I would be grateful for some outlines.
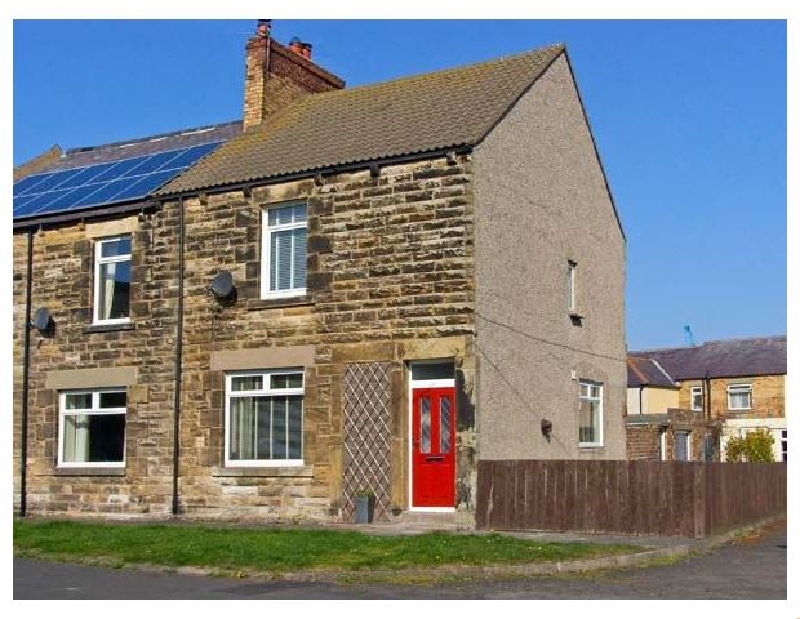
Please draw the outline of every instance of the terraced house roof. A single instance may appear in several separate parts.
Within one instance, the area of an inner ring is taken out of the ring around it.
[[[668,374],[652,359],[627,356],[627,381],[628,387],[651,386],[656,387],[677,388],[677,386]]]
[[[365,86],[302,96],[270,120],[230,141],[198,164],[163,187],[156,195],[187,192],[364,162],[475,144],[480,141],[559,55],[564,51],[564,45],[556,45],[492,61]]]
[[[703,379],[707,374],[709,378],[760,376],[769,375],[785,375],[787,371],[787,336],[770,337],[710,341],[698,346],[633,352],[629,353],[629,357],[647,358],[655,360],[663,367],[673,380]]]

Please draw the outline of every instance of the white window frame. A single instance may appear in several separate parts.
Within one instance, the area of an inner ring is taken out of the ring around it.
[[[659,430],[659,434],[658,439],[659,443],[660,459],[662,462],[667,460],[666,446],[667,448],[666,437],[667,433],[666,428],[661,427]]]
[[[577,312],[576,289],[576,283],[577,263],[573,260],[568,260],[568,312],[573,313]]]
[[[691,411],[702,411],[703,409],[702,403],[703,403],[702,397],[703,397],[703,386],[693,386],[690,388],[691,406]],[[695,399],[696,395],[700,395],[701,398],[700,407],[695,407]]]
[[[786,462],[788,458],[788,429],[781,429],[778,444],[779,457],[778,462]]]
[[[590,447],[602,447],[604,439],[603,427],[604,423],[604,408],[603,403],[605,390],[603,383],[586,379],[579,379],[579,388],[578,428],[580,428],[580,401],[595,401],[599,402],[598,420],[598,433],[599,439],[595,442],[582,442],[579,437],[578,444],[579,448]],[[581,395],[581,387],[585,385],[589,387],[600,387],[600,394],[598,398],[592,397],[585,397]],[[577,433],[580,435],[580,431]]]
[[[125,262],[132,262],[133,240],[131,235],[124,234],[95,240],[95,245],[94,268],[94,287],[93,320],[93,324],[104,325],[123,324],[131,322],[130,299],[129,299],[128,316],[124,318],[108,319],[100,319],[99,303],[100,297],[100,275],[101,265],[106,264]],[[131,243],[131,253],[106,258],[102,257],[102,246],[107,243],[114,242],[124,239],[128,239]]]
[[[119,462],[65,462],[63,458],[64,440],[64,425],[66,416],[83,415],[125,415],[127,428],[127,390],[123,387],[107,388],[74,389],[59,391],[58,445],[57,468],[123,468],[125,464],[127,442],[123,434],[123,459]],[[100,393],[121,392],[126,394],[126,408],[100,408]],[[66,411],[66,399],[68,395],[85,395],[90,394],[92,398],[92,406],[88,409],[73,409]]]
[[[752,384],[743,384],[731,384],[727,386],[726,390],[728,410],[738,411],[739,410],[752,410],[753,402]],[[731,407],[731,390],[736,390],[741,391],[746,389],[749,395],[749,406],[743,407]]]
[[[308,229],[308,210],[306,202],[290,202],[265,206],[262,210],[262,246],[261,299],[273,299],[303,296],[308,292],[306,287],[283,290],[270,290],[270,263],[271,259],[270,242],[273,233],[287,230],[304,229]],[[306,206],[306,217],[305,221],[270,226],[268,222],[269,211],[276,209],[299,205]],[[292,269],[294,269],[294,255],[292,255]],[[294,278],[294,270],[291,277]]]
[[[302,396],[300,437],[301,435],[301,456],[305,448],[305,372],[303,367],[294,367],[269,370],[247,370],[227,372],[225,376],[225,422],[224,426],[225,440],[225,455],[224,459],[226,467],[299,467],[304,465],[304,459],[257,459],[250,460],[230,459],[231,398],[239,397],[283,396],[298,395]],[[302,386],[299,388],[271,389],[271,376],[287,375],[300,374],[302,378]],[[262,377],[262,390],[232,391],[232,379],[241,377]]]

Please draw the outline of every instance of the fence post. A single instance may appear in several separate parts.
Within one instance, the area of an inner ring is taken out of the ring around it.
[[[707,489],[706,462],[695,463],[693,479],[693,496],[694,536],[697,540],[704,538],[706,534],[705,525],[705,511],[707,496]]]

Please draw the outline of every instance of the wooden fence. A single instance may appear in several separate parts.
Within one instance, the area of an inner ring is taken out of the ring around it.
[[[786,464],[680,462],[635,460],[485,460],[478,463],[476,525],[478,529],[564,531],[688,536],[698,538],[786,513]]]

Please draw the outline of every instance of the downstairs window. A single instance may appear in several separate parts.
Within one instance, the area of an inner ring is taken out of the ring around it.
[[[118,389],[67,391],[60,393],[59,434],[59,446],[58,467],[124,467],[126,400],[126,391]]]

